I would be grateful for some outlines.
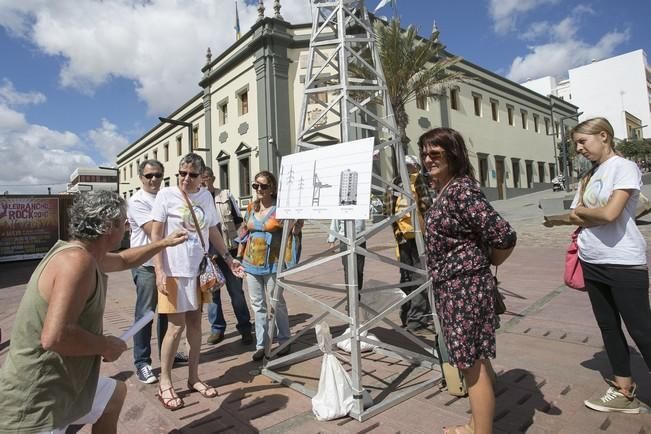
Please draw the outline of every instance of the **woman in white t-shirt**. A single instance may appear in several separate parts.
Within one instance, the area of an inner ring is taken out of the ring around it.
[[[189,361],[188,388],[209,399],[218,395],[216,389],[201,381],[198,374],[198,366],[201,341],[201,307],[204,302],[197,283],[200,263],[205,252],[197,231],[201,231],[204,241],[211,244],[224,259],[236,276],[243,276],[242,266],[230,256],[218,229],[218,216],[212,196],[208,190],[200,188],[205,165],[203,159],[195,153],[189,153],[180,160],[178,175],[178,187],[166,187],[157,194],[152,211],[152,241],[157,241],[180,227],[188,232],[188,241],[182,245],[168,249],[154,257],[154,263],[158,293],[158,305],[159,313],[166,313],[168,317],[168,328],[164,338],[161,353],[161,367],[159,399],[165,408],[175,410],[183,407],[184,402],[176,393],[172,384],[171,369],[183,329],[187,327],[186,335],[189,345]],[[190,202],[200,228],[196,228],[188,202]],[[206,303],[211,302],[207,296]]]
[[[640,194],[641,174],[636,164],[617,155],[614,149],[612,125],[604,118],[593,118],[580,123],[570,133],[578,152],[593,163],[594,167],[584,179],[572,205],[571,221],[583,228],[578,237],[579,255],[584,275],[585,284],[597,322],[601,331],[607,355],[613,370],[614,380],[605,380],[610,386],[603,397],[584,401],[586,406],[597,411],[632,413],[640,413],[640,404],[636,397],[636,384],[632,381],[629,348],[621,325],[622,319],[649,368],[651,368],[651,312],[648,294],[649,285],[646,252],[646,243],[635,222],[635,212]]]

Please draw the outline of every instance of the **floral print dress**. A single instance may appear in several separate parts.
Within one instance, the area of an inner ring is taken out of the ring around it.
[[[494,210],[481,191],[477,182],[469,177],[460,177],[452,180],[426,215],[426,246],[428,266],[433,281],[435,305],[440,319],[441,327],[448,349],[450,363],[461,369],[471,368],[477,359],[495,358],[495,332],[497,320],[494,310],[493,294],[495,283],[490,267],[487,248],[508,249],[516,244],[516,234],[512,227]]]

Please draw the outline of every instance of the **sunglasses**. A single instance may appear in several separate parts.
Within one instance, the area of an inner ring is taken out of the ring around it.
[[[179,170],[178,173],[178,174],[181,178],[185,178],[186,176],[190,176],[190,178],[195,179],[201,175],[198,173],[196,173],[184,171]]]
[[[422,159],[425,160],[425,158],[429,157],[431,161],[440,161],[444,159],[445,152],[443,151],[434,151],[430,152],[423,152],[422,155]]]
[[[150,173],[141,175],[147,179],[157,178],[158,179],[163,177],[163,175],[164,174],[156,172],[158,173]]]
[[[256,183],[252,183],[252,188],[257,191],[258,190],[266,190],[270,188],[270,185],[268,184]]]

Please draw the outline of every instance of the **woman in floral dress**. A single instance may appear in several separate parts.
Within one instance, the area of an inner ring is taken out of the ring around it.
[[[427,211],[425,225],[428,268],[433,279],[435,304],[440,319],[442,332],[448,347],[449,363],[461,370],[466,380],[472,414],[468,424],[444,429],[445,433],[491,433],[495,402],[489,359],[495,358],[495,332],[497,321],[494,304],[495,280],[490,269],[490,265],[499,265],[511,254],[516,242],[516,234],[510,225],[494,210],[481,191],[474,173],[463,138],[457,131],[447,128],[437,128],[427,132],[421,136],[418,143],[423,163],[438,192],[437,202]]]

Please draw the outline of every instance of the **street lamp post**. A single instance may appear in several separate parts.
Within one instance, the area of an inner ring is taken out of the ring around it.
[[[192,123],[164,117],[159,117],[160,122],[164,123],[168,123],[174,125],[186,127],[188,128],[188,138],[189,136],[188,152],[192,152],[193,134],[193,125]]]

